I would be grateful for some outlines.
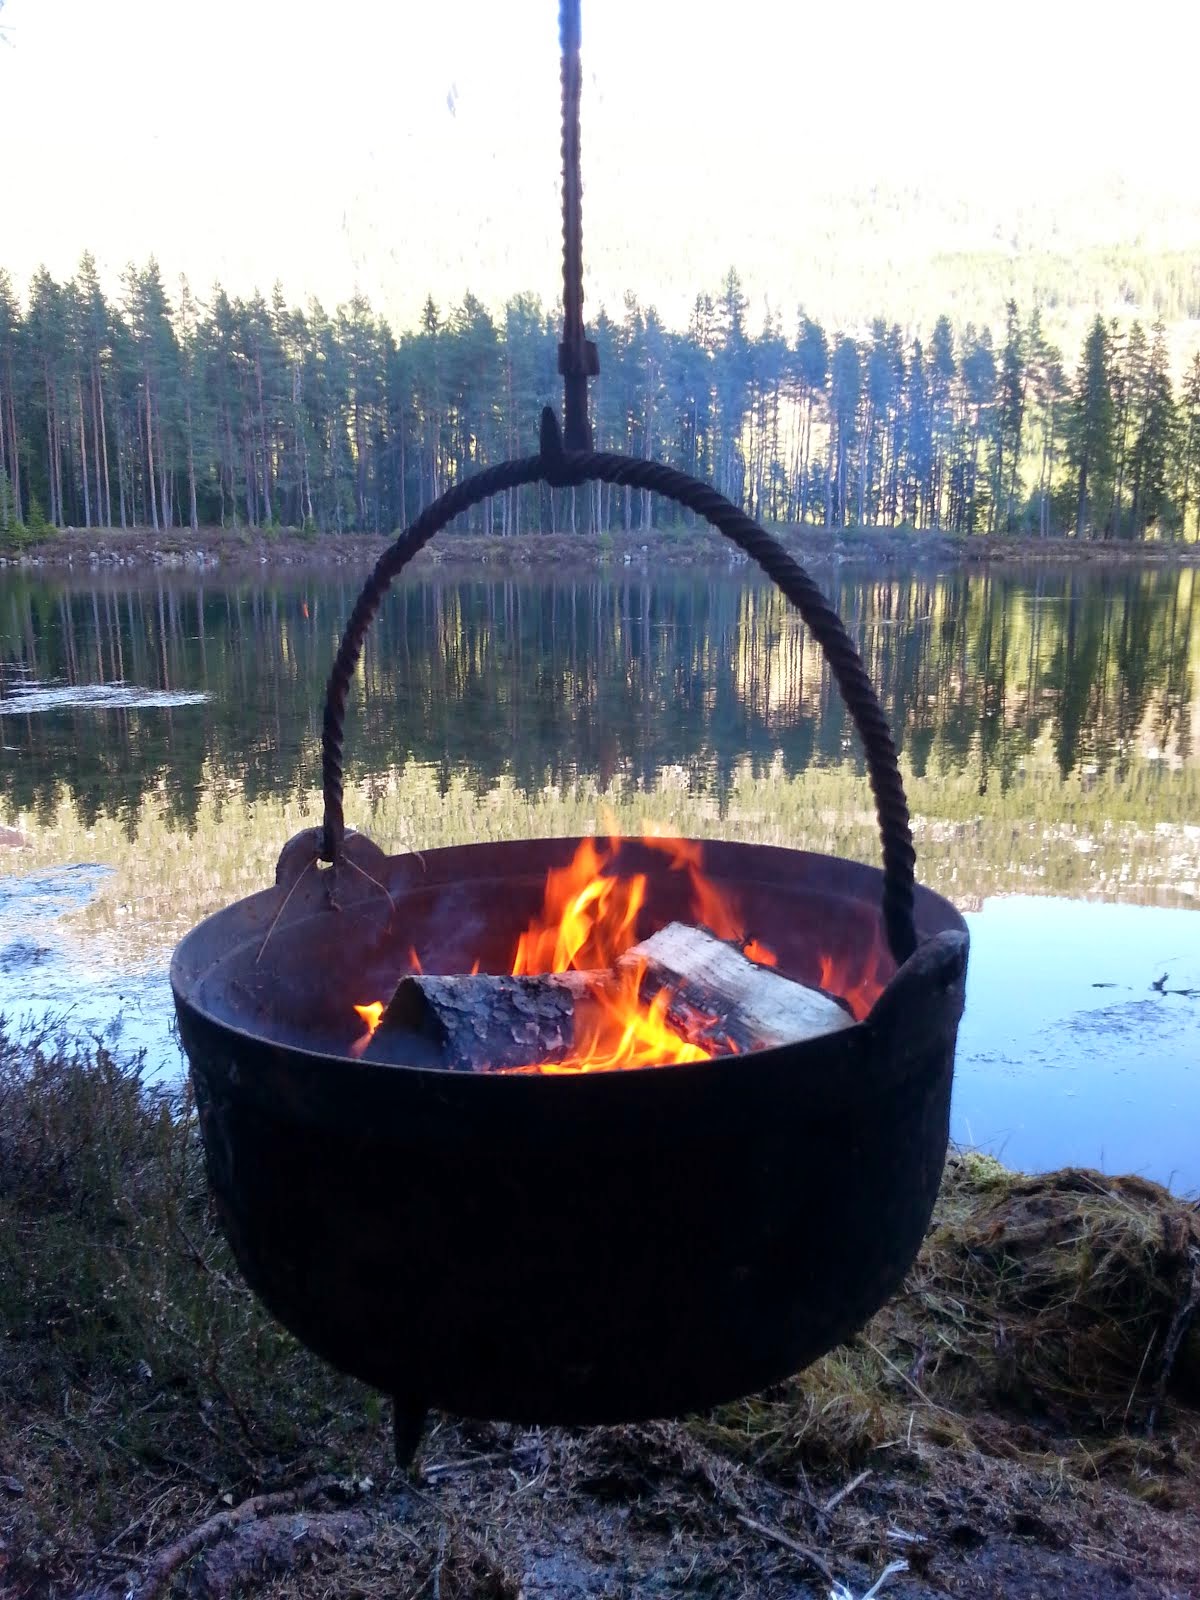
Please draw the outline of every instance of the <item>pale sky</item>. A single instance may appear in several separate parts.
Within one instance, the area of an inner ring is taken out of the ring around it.
[[[330,306],[360,287],[402,327],[414,319],[428,287],[447,304],[469,287],[495,305],[521,287],[553,300],[559,287],[557,0],[366,1],[260,0],[9,0],[0,16],[0,123],[6,143],[0,260],[22,285],[39,261],[66,277],[89,246],[112,284],[126,261],[157,253],[169,289],[184,270],[202,297],[216,276],[234,293],[281,278],[290,300],[316,293]],[[1041,187],[1060,194],[1095,174],[1119,169],[1137,184],[1196,187],[1200,6],[1195,0],[1143,0],[1136,6],[1066,0],[881,0],[687,5],[656,0],[584,0],[585,253],[589,298],[617,308],[627,286],[680,322],[697,287],[710,286],[736,261],[753,290],[793,307],[804,289],[789,278],[789,250],[819,223],[823,188],[886,181],[985,187],[998,208]],[[1097,221],[1120,238],[1120,218]]]

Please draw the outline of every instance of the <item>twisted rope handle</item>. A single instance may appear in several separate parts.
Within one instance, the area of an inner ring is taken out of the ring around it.
[[[838,615],[808,574],[773,537],[711,486],[663,464],[612,453],[562,450],[556,419],[548,408],[543,414],[541,454],[499,464],[461,482],[427,508],[379,560],[356,602],[331,671],[324,708],[322,771],[325,807],[322,858],[336,864],[345,834],[343,745],[346,698],[368,629],[393,579],[451,519],[497,493],[541,481],[560,488],[596,481],[652,491],[698,514],[752,558],[795,606],[824,653],[864,747],[881,839],[884,876],[882,911],[889,948],[900,966],[916,949],[914,917],[914,853],[905,794],[890,729],[865,668]]]
[[[499,492],[541,481],[560,488],[595,481],[650,490],[700,515],[757,562],[798,611],[823,650],[864,746],[880,831],[884,871],[882,910],[888,943],[898,966],[904,963],[916,947],[914,919],[914,854],[905,795],[888,724],[860,659],[839,618],[810,577],[772,537],[712,487],[660,463],[593,451],[587,405],[587,379],[599,372],[596,346],[587,340],[583,321],[582,196],[579,111],[582,73],[580,59],[580,0],[560,0],[563,202],[563,339],[559,349],[559,370],[564,379],[564,446],[553,411],[543,411],[540,455],[506,462],[461,482],[426,509],[380,559],[358,598],[340,645],[328,683],[323,722],[322,774],[325,806],[322,857],[336,864],[345,836],[343,743],[346,700],[366,633],[394,577],[454,517]]]
[[[580,0],[560,0],[562,136],[563,338],[558,351],[558,370],[564,381],[563,435],[567,449],[580,452],[593,448],[588,410],[588,379],[599,374],[598,347],[586,338],[583,316],[582,206],[580,111],[582,72],[580,53],[581,35]]]

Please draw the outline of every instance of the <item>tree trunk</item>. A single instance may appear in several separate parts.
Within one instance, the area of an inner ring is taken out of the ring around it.
[[[237,522],[237,499],[235,478],[236,474],[234,449],[232,435],[231,417],[228,406],[225,406],[225,417],[226,465],[228,475],[229,496],[235,527]]]
[[[406,528],[408,524],[406,498],[406,461],[405,432],[403,422],[403,417],[401,417],[399,432],[399,524],[401,528]]]
[[[121,425],[121,410],[118,404],[117,415],[117,457],[120,525],[123,530],[127,528],[127,520],[125,486],[123,431]]]
[[[56,497],[55,444],[54,409],[48,362],[43,359],[43,373],[46,402],[46,414],[48,461],[49,516],[51,523],[58,525],[58,505]]]
[[[111,526],[111,517],[106,523],[103,499],[103,480],[100,462],[100,437],[98,411],[96,401],[96,374],[94,360],[90,366],[89,383],[92,418],[93,460],[96,490],[96,515],[98,525]]]
[[[10,433],[10,477],[18,522],[22,520],[22,501],[21,480],[14,397],[13,393],[11,363],[7,369],[8,418]],[[0,428],[4,427],[4,416],[0,410]]]
[[[152,419],[152,406],[150,380],[148,370],[145,376],[145,389],[144,404],[147,463],[147,479],[151,524],[154,531],[158,531],[159,525],[158,509],[156,496],[155,475],[156,464],[155,460]]]
[[[272,489],[265,412],[264,392],[262,375],[261,352],[256,343],[255,362],[257,391],[259,406],[259,425],[262,468],[261,479],[262,501],[262,516],[264,525],[270,525],[273,520]]]
[[[1184,474],[1181,498],[1180,522],[1179,526],[1182,539],[1186,542],[1186,530],[1187,514],[1189,506],[1193,440],[1192,442],[1192,429],[1190,425],[1188,435],[1184,448]]]
[[[866,512],[866,495],[868,487],[868,479],[873,471],[873,459],[874,407],[869,407],[859,452],[859,477],[857,497],[857,522],[860,527],[865,524]],[[846,519],[843,513],[843,524]]]
[[[833,502],[835,459],[834,422],[831,414],[829,421],[829,438],[827,454],[827,468],[825,476],[825,529],[831,531],[833,524]]]
[[[110,472],[107,447],[103,376],[97,365],[96,377],[99,408],[100,438],[101,459],[103,463],[106,515],[106,524],[112,526]],[[122,515],[122,527],[125,521]]]
[[[84,502],[84,528],[91,528],[91,517],[88,463],[87,459],[85,429],[85,418],[80,374],[76,372],[77,403],[79,416],[79,442]]]
[[[165,431],[160,413],[157,419],[157,450],[159,477],[159,501],[160,519],[165,530],[174,524],[172,481],[167,466],[165,446]]]
[[[248,427],[243,436],[243,460],[245,479],[245,494],[248,524],[253,529],[258,525],[256,516],[258,495],[257,478],[254,463],[254,443]]]
[[[198,516],[195,473],[193,428],[190,397],[190,392],[185,400],[185,413],[187,433],[187,465],[188,473],[190,525],[193,533],[198,533]]]
[[[799,519],[802,524],[807,521],[809,488],[809,465],[811,453],[811,438],[814,397],[813,390],[809,387],[806,391],[806,399],[802,433],[800,476]]]
[[[65,499],[63,489],[62,459],[64,451],[62,422],[58,407],[56,397],[53,434],[54,440],[54,470],[58,511],[58,521],[61,526],[66,526]]]

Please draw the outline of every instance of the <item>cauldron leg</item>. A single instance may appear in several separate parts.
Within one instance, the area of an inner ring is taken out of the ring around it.
[[[397,1395],[393,1397],[393,1422],[395,1459],[397,1467],[402,1470],[409,1470],[422,1440],[425,1431],[427,1412],[424,1404],[411,1398]]]

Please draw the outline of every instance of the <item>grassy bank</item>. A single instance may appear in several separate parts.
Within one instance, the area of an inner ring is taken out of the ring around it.
[[[57,530],[37,538],[0,541],[0,562],[58,567],[176,568],[215,565],[227,568],[369,566],[387,546],[391,538],[369,535],[303,534],[291,529],[254,530],[204,527],[196,535],[189,530]],[[958,536],[924,530],[866,527],[829,530],[791,525],[773,530],[802,563],[818,568],[846,563],[944,568],[990,562],[1066,565],[1200,565],[1200,543],[1102,541],[999,535]],[[450,531],[443,534],[417,558],[417,564],[507,570],[573,568],[586,571],[609,566],[721,566],[740,558],[732,545],[706,526],[680,526],[610,533],[533,533],[507,537]]]
[[[1153,1184],[1077,1170],[1026,1178],[970,1154],[951,1157],[933,1229],[903,1292],[850,1344],[775,1390],[687,1422],[571,1433],[436,1421],[415,1482],[391,1470],[387,1410],[373,1394],[319,1364],[271,1322],[242,1285],[208,1209],[197,1127],[187,1095],[149,1096],[132,1068],[88,1047],[0,1036],[0,1596],[201,1595],[483,1597],[686,1594],[828,1596],[836,1578],[859,1595],[891,1560],[908,1561],[886,1590],[895,1595],[1183,1596],[1200,1564],[1200,1329],[1191,1315],[1200,1285],[1200,1214]]]

